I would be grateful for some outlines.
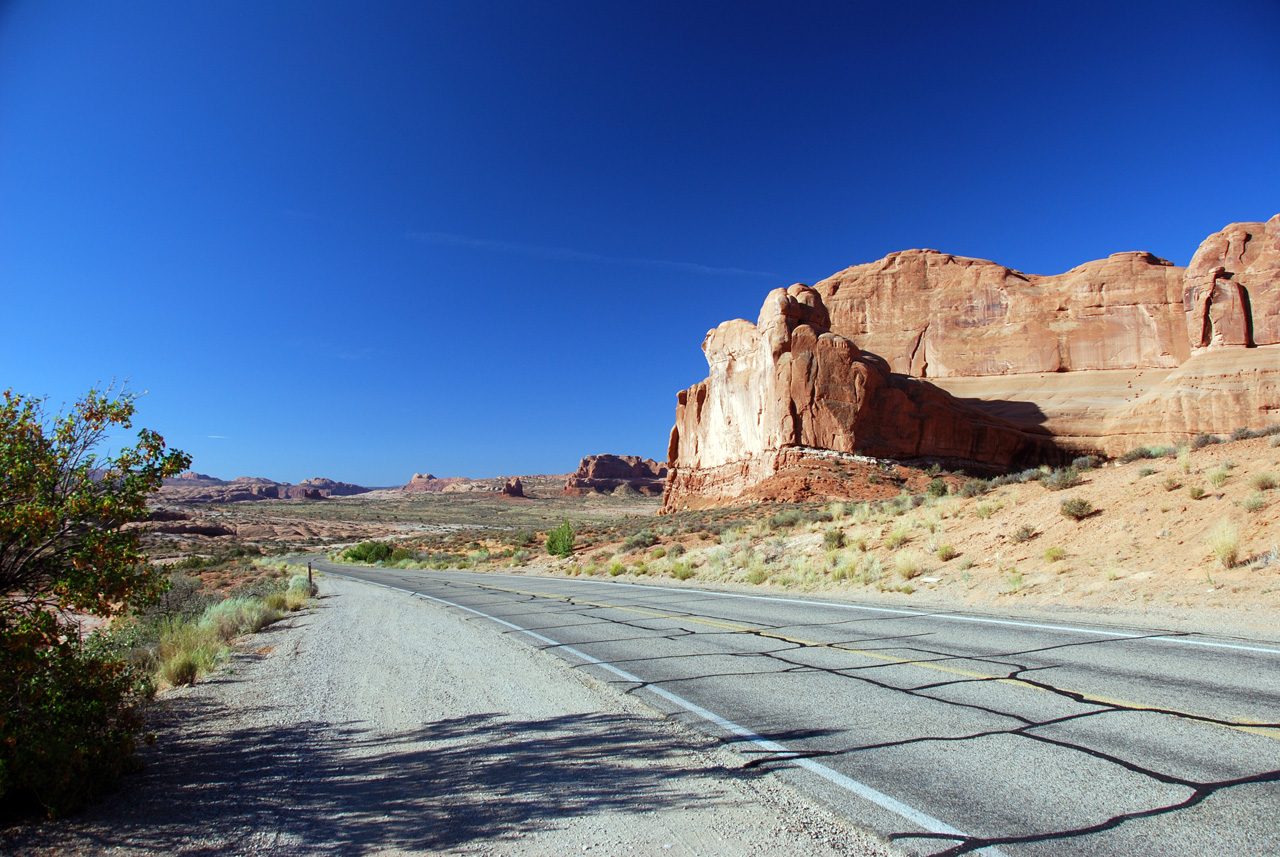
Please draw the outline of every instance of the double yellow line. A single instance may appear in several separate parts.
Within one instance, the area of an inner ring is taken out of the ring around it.
[[[904,658],[877,652],[779,634],[754,626],[681,614],[674,614],[642,608],[589,600],[559,593],[532,591],[501,587],[487,584],[472,584],[478,588],[518,595],[564,601],[596,608],[628,612],[656,618],[705,626],[735,633],[749,634],[805,647],[833,649],[888,664],[910,666],[963,677],[1025,688],[1047,693],[1055,692],[1021,679],[995,676],[942,664]],[[1126,710],[1169,713],[1164,709],[1115,698],[1104,697],[1080,691],[1060,689],[1061,693],[1079,697],[1082,701]],[[1280,730],[1269,726],[1254,726],[1248,724],[1260,722],[1240,718],[1234,723],[1188,715],[1189,719],[1243,732],[1255,734],[1280,740]]]

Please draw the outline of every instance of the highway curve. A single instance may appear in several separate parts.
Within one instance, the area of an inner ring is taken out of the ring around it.
[[[389,597],[420,597],[484,622],[499,622],[512,636],[549,651],[688,724],[734,745],[752,767],[768,767],[862,826],[884,835],[909,854],[1104,855],[1280,855],[1280,643],[1098,626],[1051,625],[989,614],[931,613],[853,603],[527,575],[366,568],[315,562],[317,569],[390,587]]]

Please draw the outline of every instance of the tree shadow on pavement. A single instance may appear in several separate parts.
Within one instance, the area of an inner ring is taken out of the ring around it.
[[[369,729],[362,723],[307,723],[289,728],[226,725],[255,721],[255,711],[231,711],[214,699],[190,697],[166,706],[161,743],[146,752],[148,766],[106,802],[78,818],[0,834],[0,851],[52,848],[77,853],[156,853],[194,855],[253,852],[351,854],[381,851],[448,851],[477,840],[491,840],[550,825],[590,812],[646,813],[669,807],[689,808],[716,803],[715,790],[696,789],[689,780],[707,775],[756,776],[713,766],[689,768],[689,740],[654,728],[653,722],[638,716],[590,714],[515,721],[491,714],[465,716],[426,724],[414,731],[394,733]]]

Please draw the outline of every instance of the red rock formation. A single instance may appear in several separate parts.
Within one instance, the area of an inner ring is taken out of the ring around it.
[[[1040,449],[1047,433],[1062,449],[1116,454],[1140,444],[1188,439],[1200,432],[1223,433],[1273,422],[1280,413],[1280,219],[1280,214],[1265,223],[1236,223],[1205,239],[1186,270],[1147,253],[1119,253],[1054,276],[1028,275],[990,262],[923,250],[904,251],[839,273],[815,285],[771,292],[757,326],[741,320],[723,323],[703,341],[711,377],[680,395],[670,453],[666,509],[711,497],[722,503],[797,463],[792,449],[810,447],[896,458],[922,456],[971,460],[1000,467]]]
[[[578,496],[594,493],[610,493],[625,485],[642,494],[657,495],[662,493],[667,471],[666,464],[634,456],[622,456],[604,454],[587,456],[582,459],[577,470],[566,479],[563,494],[567,496]]]
[[[517,477],[513,477],[508,479],[501,492],[503,496],[515,498],[523,498],[525,495],[522,481]]]
[[[710,366],[710,378],[680,394],[668,454],[671,467],[663,509],[672,510],[709,501],[730,501],[791,464],[798,448],[879,458],[909,459],[925,456],[1001,468],[1053,457],[1057,452],[1048,438],[1028,432],[966,404],[925,381],[891,374],[882,360],[866,357],[852,341],[829,330],[829,316],[819,292],[801,284],[769,293],[756,325],[742,320],[727,321],[708,334],[702,346]]]

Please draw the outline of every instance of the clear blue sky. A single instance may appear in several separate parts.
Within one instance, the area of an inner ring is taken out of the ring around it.
[[[731,317],[755,318],[766,291],[916,246],[987,258],[1033,273],[1054,273],[1113,252],[1146,249],[1185,265],[1203,237],[1232,221],[1265,219],[1280,211],[1280,2],[968,3],[581,3],[71,2],[20,0],[0,7],[0,385],[66,402],[113,376],[145,391],[139,422],[192,454],[198,471],[296,481],[316,474],[372,485],[403,484],[414,471],[473,476],[569,471],[581,455],[606,451],[664,457],[677,391],[706,376],[699,345],[706,330]]]

